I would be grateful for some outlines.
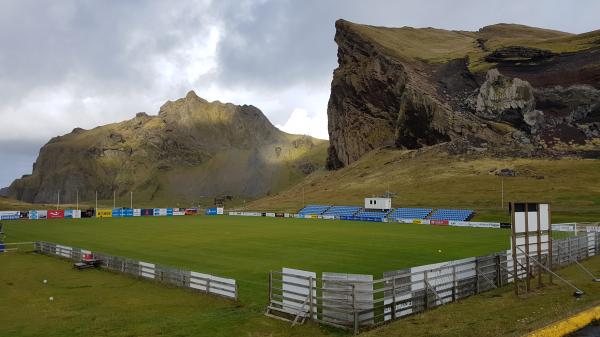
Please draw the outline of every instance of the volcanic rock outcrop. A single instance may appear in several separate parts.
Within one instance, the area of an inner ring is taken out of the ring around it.
[[[335,170],[357,160],[366,152],[385,146],[413,149],[449,142],[460,142],[465,152],[473,148],[482,149],[490,155],[543,156],[579,155],[589,157],[599,153],[600,103],[598,99],[600,84],[600,31],[578,35],[518,25],[501,24],[485,27],[476,32],[450,31],[430,28],[416,29],[408,27],[398,28],[375,27],[337,20],[335,40],[338,45],[338,67],[334,72],[328,109],[330,143],[327,167]]]

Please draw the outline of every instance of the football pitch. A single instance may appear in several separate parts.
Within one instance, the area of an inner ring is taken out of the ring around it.
[[[156,217],[23,221],[5,222],[8,241],[47,241],[184,269],[234,278],[238,281],[241,304],[266,306],[268,286],[267,279],[269,271],[287,267],[318,272],[330,272],[372,274],[376,280],[386,271],[480,255],[506,250],[509,246],[510,230],[499,229],[460,228],[410,224],[278,218],[217,216],[191,216],[185,217]]]

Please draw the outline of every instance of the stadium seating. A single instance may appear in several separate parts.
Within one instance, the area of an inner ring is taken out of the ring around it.
[[[461,221],[467,221],[473,216],[474,212],[473,210],[460,209],[456,210],[452,209],[438,209],[434,210],[430,208],[399,208],[388,211],[380,211],[366,210],[358,206],[340,206],[318,205],[307,205],[297,213],[302,217],[306,215],[326,215],[338,217],[346,216],[350,217],[352,216],[370,218],[388,218],[393,220],[400,219],[425,219],[438,220]]]
[[[436,209],[431,215],[428,219],[437,220],[442,220],[461,221],[465,221],[469,220],[474,213],[474,210],[462,210],[440,209]]]
[[[432,209],[428,208],[397,208],[394,212],[390,213],[389,218],[394,219],[424,219],[431,213]]]
[[[330,206],[326,205],[307,205],[297,213],[301,216],[308,215],[320,215],[330,208]]]
[[[363,210],[356,214],[357,217],[381,218],[385,218],[391,212],[389,211],[369,211]]]
[[[322,214],[325,215],[329,215],[338,217],[341,216],[352,216],[362,209],[361,208],[357,206],[332,206],[332,207],[327,210],[327,211]]]

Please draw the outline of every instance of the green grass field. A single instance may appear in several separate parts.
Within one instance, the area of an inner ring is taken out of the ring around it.
[[[266,318],[251,308],[211,296],[205,296],[186,289],[171,287],[125,275],[98,270],[75,271],[68,261],[30,253],[0,254],[0,300],[0,335],[4,337],[42,336],[57,337],[84,336],[264,336],[348,336],[348,334],[309,323],[293,328],[283,322]],[[590,281],[575,265],[559,272],[565,277],[574,282],[586,292],[585,296],[577,300],[570,296],[571,290],[561,283],[535,292],[525,298],[514,297],[510,286],[485,293],[420,314],[402,319],[382,328],[367,332],[365,336],[427,336],[448,337],[477,336],[518,336],[579,310],[599,303],[600,287]],[[596,273],[600,273],[600,256],[582,263]],[[51,295],[55,300],[49,301]]]
[[[376,279],[385,271],[500,251],[509,247],[509,231],[468,228],[454,228],[417,225],[300,219],[198,216],[153,218],[54,220],[4,222],[9,242],[43,240],[181,268],[235,278],[239,284],[241,308],[231,309],[226,318],[219,318],[220,325],[245,326],[255,321],[271,326],[282,328],[287,325],[263,317],[262,313],[267,303],[268,271],[289,267],[321,272],[326,271],[373,274]],[[223,308],[220,304],[213,312],[207,308],[212,315],[220,316]],[[223,336],[232,334],[230,328],[224,328]],[[205,295],[197,294],[198,300],[203,302]]]
[[[118,219],[49,220],[5,222],[9,241],[29,241],[40,240],[58,243],[146,261],[234,278],[239,282],[241,301],[246,304],[263,306],[266,302],[268,271],[288,267],[321,272],[325,271],[373,274],[377,279],[385,271],[478,255],[504,250],[509,246],[509,231],[468,228],[435,227],[422,225],[300,219],[234,217],[225,216],[216,217],[197,216],[193,217],[169,217],[157,218],[149,217]]]
[[[415,225],[298,219],[199,216],[185,217],[18,221],[5,223],[9,242],[44,240],[172,266],[236,278],[239,282],[240,302],[236,303],[184,289],[171,287],[125,275],[100,270],[74,271],[69,262],[58,258],[19,253],[0,254],[0,335],[7,336],[302,336],[348,335],[346,332],[312,324],[291,328],[289,324],[262,316],[267,303],[267,273],[285,266],[321,272],[325,271],[373,274],[377,278],[385,271],[500,251],[509,247],[509,230],[442,227]],[[499,326],[512,315],[508,313],[476,323],[468,322],[449,331],[459,335],[472,328],[483,330],[492,321]],[[448,311],[440,319],[452,322],[454,313],[449,306],[415,317],[425,317],[426,325],[437,319],[434,313]],[[496,292],[506,309],[515,304],[507,287]],[[486,296],[466,300],[479,305],[481,309],[467,309],[487,316]],[[556,309],[551,315],[536,317],[539,323],[565,313]],[[564,308],[570,310],[591,303],[587,299]],[[387,333],[406,331],[407,325],[401,321],[399,331],[388,328]],[[415,335],[427,336],[427,329],[415,327]],[[530,307],[536,307],[539,299],[529,303]],[[44,279],[50,280],[47,286],[40,282]],[[47,300],[49,296],[56,297],[52,303]],[[416,318],[410,318],[411,326]]]

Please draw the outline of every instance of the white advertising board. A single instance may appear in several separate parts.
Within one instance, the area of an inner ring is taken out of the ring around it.
[[[154,208],[153,215],[156,216],[167,216],[167,209],[165,208]]]

